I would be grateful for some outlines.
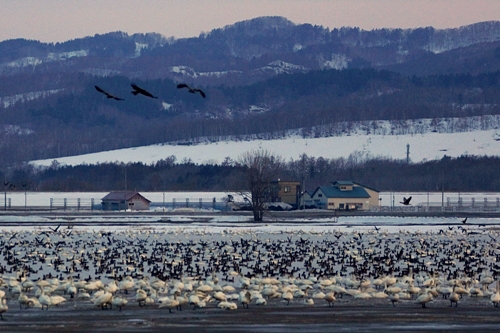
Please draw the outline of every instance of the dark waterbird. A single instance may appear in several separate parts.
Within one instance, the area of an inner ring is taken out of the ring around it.
[[[121,101],[125,100],[123,99],[111,94],[108,92],[97,86],[95,86],[95,89],[99,92],[107,96],[108,99],[112,99],[120,101]]]
[[[407,198],[403,197],[403,201],[401,202],[400,203],[404,205],[409,205],[412,198],[411,196]]]
[[[135,90],[131,92],[131,93],[135,95],[141,94],[147,97],[158,99],[156,98],[159,98],[153,95],[149,92],[139,87],[135,84],[131,84],[131,87]]]
[[[187,88],[189,92],[194,94],[198,92],[204,99],[206,96],[206,95],[202,90],[197,88],[193,88],[187,85],[188,84],[180,83],[182,84],[178,84],[177,87],[178,89]]]

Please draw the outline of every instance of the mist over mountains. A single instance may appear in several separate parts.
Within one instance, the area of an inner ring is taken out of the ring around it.
[[[385,120],[393,121],[424,118],[473,117],[498,114],[500,94],[500,21],[482,22],[467,26],[442,30],[426,27],[415,29],[382,29],[367,31],[350,27],[329,29],[309,24],[295,24],[282,17],[260,17],[210,31],[194,38],[168,38],[154,33],[129,35],[120,31],[53,44],[21,39],[0,42],[0,166],[5,167],[28,161],[167,142],[190,142],[202,136],[216,142],[230,136],[250,137],[259,133],[271,133],[275,136],[283,135],[292,129],[301,129],[302,136],[318,136],[316,129],[343,122]],[[208,94],[206,99],[175,88],[180,81],[203,89]],[[155,100],[132,95],[130,86],[133,82],[160,97]],[[95,84],[126,100],[120,101],[109,100],[95,91]]]

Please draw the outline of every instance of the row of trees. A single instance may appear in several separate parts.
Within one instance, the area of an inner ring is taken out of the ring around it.
[[[306,190],[312,191],[321,185],[326,185],[335,180],[351,180],[382,191],[474,191],[500,192],[500,157],[462,156],[458,158],[445,157],[440,160],[417,163],[409,163],[405,161],[382,158],[371,158],[357,152],[346,158],[327,159],[310,157],[304,154],[297,160],[285,161],[279,156],[264,150],[246,152],[236,161],[228,159],[220,165],[197,165],[188,160],[177,162],[174,156],[150,165],[140,163],[120,164],[109,163],[96,165],[62,166],[55,163],[49,168],[43,169],[27,165],[21,168],[0,172],[0,178],[4,179],[5,190],[10,191],[24,190],[33,191],[105,191],[129,189],[140,191],[217,191],[240,192],[251,202],[255,219],[260,220],[263,215],[263,207],[265,194],[270,192],[270,182],[278,179],[304,181],[307,186]]]

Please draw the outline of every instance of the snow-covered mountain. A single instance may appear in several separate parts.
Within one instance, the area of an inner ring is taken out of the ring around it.
[[[264,149],[281,156],[286,160],[297,159],[303,154],[314,157],[333,158],[350,157],[360,160],[378,157],[386,157],[394,159],[406,159],[408,151],[411,162],[420,162],[439,159],[445,156],[458,157],[463,155],[490,156],[500,156],[500,116],[490,116],[486,127],[484,118],[478,117],[439,120],[423,119],[406,123],[401,123],[396,127],[394,123],[378,120],[376,128],[369,128],[368,122],[350,124],[350,130],[342,135],[306,138],[291,131],[288,136],[280,139],[259,139],[255,136],[242,139],[230,138],[224,141],[201,140],[197,143],[175,143],[146,146],[52,159],[32,161],[33,165],[50,166],[55,161],[62,165],[96,164],[110,162],[139,162],[150,164],[174,155],[177,162],[191,161],[197,164],[220,164],[229,159],[236,160],[246,151]],[[457,121],[471,123],[467,131],[459,132],[450,131],[454,126],[457,131]]]

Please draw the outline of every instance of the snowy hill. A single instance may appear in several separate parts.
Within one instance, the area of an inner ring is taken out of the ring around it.
[[[192,144],[162,144],[101,152],[97,153],[66,157],[56,159],[62,165],[95,164],[109,162],[139,162],[150,164],[174,155],[178,164],[189,160],[197,164],[221,164],[227,157],[235,161],[243,152],[259,149],[264,149],[281,156],[286,160],[297,159],[303,154],[315,157],[331,158],[350,157],[362,159],[384,156],[395,159],[406,159],[407,145],[409,145],[409,156],[412,162],[440,159],[444,156],[457,157],[462,155],[493,156],[500,155],[500,130],[498,125],[500,118],[496,116],[488,116],[488,126],[484,122],[484,118],[477,117],[434,120],[428,119],[408,121],[395,127],[393,122],[377,121],[376,129],[367,129],[367,123],[351,123],[350,130],[342,135],[325,137],[307,138],[297,134],[291,134],[285,138],[264,140],[262,139],[230,140],[214,142],[209,141]],[[467,131],[449,133],[451,127],[457,132],[457,121],[468,123]],[[50,166],[55,159],[35,160],[31,163],[41,166]]]

